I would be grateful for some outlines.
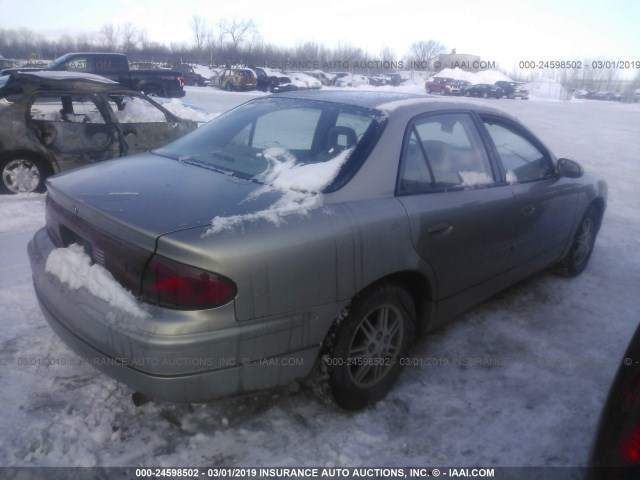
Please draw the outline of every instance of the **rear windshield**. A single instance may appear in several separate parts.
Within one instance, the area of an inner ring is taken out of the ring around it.
[[[315,101],[272,97],[249,102],[219,117],[192,133],[154,152],[178,160],[260,182],[266,183],[271,172],[278,169],[314,165],[314,172],[324,163],[339,164],[339,176],[357,170],[377,139],[385,119],[380,112],[346,105]]]

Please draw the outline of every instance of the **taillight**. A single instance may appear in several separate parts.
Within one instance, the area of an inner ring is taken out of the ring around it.
[[[236,296],[237,288],[231,280],[221,275],[171,260],[155,254],[145,269],[143,278],[141,295],[144,300],[167,308],[183,310],[197,310],[213,308],[223,305],[231,301]]]
[[[622,458],[629,464],[634,465],[640,465],[640,425],[635,427],[635,428],[622,444],[621,451]]]
[[[183,76],[178,76],[177,78],[179,85],[179,86],[183,87],[185,85],[185,81]]]

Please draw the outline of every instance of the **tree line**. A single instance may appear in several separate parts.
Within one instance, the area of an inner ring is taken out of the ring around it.
[[[26,28],[14,29],[0,28],[0,54],[6,58],[41,60],[52,60],[66,53],[75,51],[124,52],[131,61],[148,61],[172,65],[179,63],[195,63],[214,66],[236,65],[241,64],[251,66],[267,65],[276,68],[280,65],[329,65],[328,70],[366,71],[372,73],[407,68],[434,71],[434,63],[445,50],[444,45],[435,39],[415,41],[404,54],[400,55],[388,47],[373,53],[347,42],[339,42],[333,49],[317,42],[303,42],[293,47],[283,47],[266,41],[260,33],[257,24],[251,19],[222,19],[212,26],[202,16],[194,15],[189,24],[191,37],[182,42],[172,42],[167,45],[150,39],[147,31],[130,23],[115,25],[111,23],[104,24],[99,31],[91,34],[84,32],[74,36],[65,34],[54,40],[47,39],[42,35]],[[629,91],[640,87],[640,72],[633,81],[621,81],[621,70],[613,68],[552,69],[536,72],[513,68],[510,72],[500,70],[515,80],[529,81],[538,76],[554,79],[567,88],[590,88],[601,90]],[[584,65],[591,65],[593,60],[583,60]],[[337,62],[341,68],[335,68]]]
[[[191,37],[183,42],[160,43],[150,39],[147,31],[129,23],[118,25],[110,23],[103,25],[99,31],[91,34],[84,32],[74,36],[66,34],[55,40],[46,39],[43,35],[25,28],[15,29],[0,29],[0,54],[6,58],[41,60],[52,60],[66,53],[77,51],[116,52],[126,53],[131,61],[149,61],[168,64],[191,63],[220,66],[241,64],[246,65],[305,63],[315,62],[321,65],[338,61],[343,64],[380,65],[379,70],[390,70],[381,67],[402,64],[423,65],[427,70],[446,48],[437,40],[423,40],[414,42],[402,57],[386,46],[379,52],[372,53],[350,43],[340,42],[333,49],[317,42],[303,42],[293,47],[283,47],[266,41],[261,35],[255,22],[251,19],[222,19],[214,26],[209,26],[201,16],[194,16],[190,23]]]

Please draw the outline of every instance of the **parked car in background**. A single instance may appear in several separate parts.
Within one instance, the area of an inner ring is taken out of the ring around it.
[[[254,68],[257,79],[257,89],[262,91],[274,93],[297,90],[297,86],[293,84],[290,77],[278,70],[259,67]]]
[[[318,90],[322,88],[322,83],[316,78],[312,76],[302,72],[292,71],[288,71],[287,74],[297,89],[302,90]]]
[[[635,332],[620,363],[616,376],[612,384],[605,404],[601,414],[597,430],[590,454],[587,476],[587,480],[637,480],[640,469],[640,326]]]
[[[433,79],[425,83],[425,89],[428,94],[453,95],[459,95],[461,91],[458,81],[452,78],[444,77],[434,77]]]
[[[38,72],[15,72],[0,78],[0,171],[2,178],[0,190],[4,193],[43,192],[45,179],[55,173],[88,164],[141,152],[161,146],[197,128],[197,123],[179,118],[143,94],[100,76],[82,73],[42,71]]]
[[[503,95],[501,88],[495,85],[487,84],[475,84],[465,90],[465,96],[472,97],[493,98],[500,99]]]
[[[366,85],[369,85],[370,83],[369,77],[359,74],[354,74],[350,73],[341,77],[336,80],[335,85],[337,87],[354,87]]]
[[[464,80],[457,80],[458,85],[460,89],[460,91],[459,95],[465,96],[467,90],[472,86],[472,83],[468,81]]]
[[[332,85],[335,86],[338,79],[348,75],[351,73],[347,72],[331,72],[331,73],[333,76],[332,81]]]
[[[606,206],[606,182],[586,174],[577,162],[556,158],[533,133],[505,113],[469,103],[434,101],[424,96],[378,92],[290,92],[249,101],[163,148],[122,161],[109,162],[50,178],[47,183],[46,226],[37,232],[28,246],[35,290],[47,322],[68,345],[95,366],[148,398],[192,402],[282,385],[317,372],[318,387],[343,408],[360,409],[385,397],[402,371],[401,359],[406,355],[418,330],[427,332],[480,301],[535,272],[551,267],[567,276],[579,275],[587,266]],[[89,265],[101,281],[68,284],[67,264]],[[137,194],[110,196],[113,190]]]
[[[313,77],[317,79],[321,82],[323,86],[332,85],[334,77],[334,74],[329,73],[319,70],[313,70],[309,71],[302,72]]]
[[[204,86],[208,80],[196,72],[192,66],[188,64],[178,64],[173,67],[173,69],[179,72],[183,75],[184,79],[185,85],[190,86]]]
[[[77,73],[91,73],[105,77],[119,83],[124,87],[144,92],[148,95],[175,98],[184,97],[184,78],[180,72],[165,69],[131,70],[126,55],[115,53],[90,53],[70,53],[62,56],[52,62],[48,67],[33,69],[18,68],[1,70],[2,76],[17,71],[65,71]]]
[[[503,96],[510,99],[514,99],[519,98],[526,101],[529,97],[529,92],[524,88],[522,83],[515,82],[509,81],[498,81],[494,83],[501,89]]]
[[[600,92],[597,92],[592,98],[596,100],[613,101],[621,101],[622,99],[622,95],[616,92],[610,91],[604,91]]]
[[[229,91],[249,91],[257,89],[257,77],[253,70],[246,68],[227,68],[221,70],[217,76],[212,79],[213,85],[218,88]]]

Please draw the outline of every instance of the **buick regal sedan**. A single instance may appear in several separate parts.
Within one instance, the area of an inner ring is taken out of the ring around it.
[[[46,227],[37,232],[29,245],[34,285],[43,313],[60,338],[90,363],[148,398],[192,402],[280,385],[315,374],[319,387],[344,408],[360,409],[384,397],[400,374],[402,361],[418,332],[426,332],[513,283],[549,266],[567,276],[579,275],[587,266],[606,205],[607,183],[587,175],[575,161],[556,158],[539,139],[510,116],[481,106],[401,94],[335,91],[288,93],[252,100],[220,116],[189,135],[153,152],[60,174],[47,180]]]

